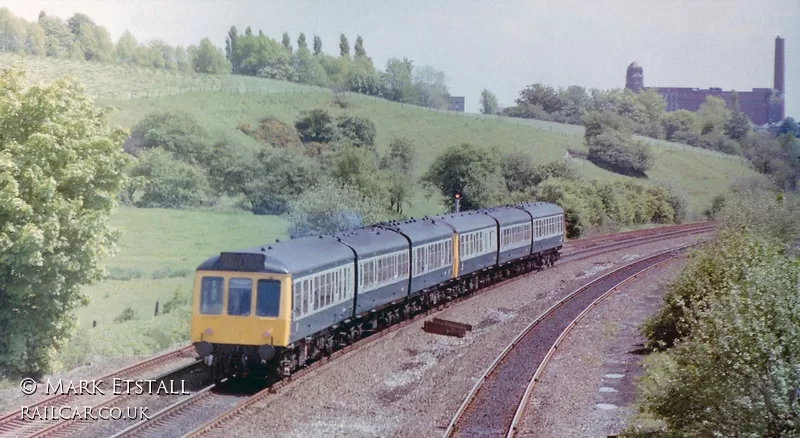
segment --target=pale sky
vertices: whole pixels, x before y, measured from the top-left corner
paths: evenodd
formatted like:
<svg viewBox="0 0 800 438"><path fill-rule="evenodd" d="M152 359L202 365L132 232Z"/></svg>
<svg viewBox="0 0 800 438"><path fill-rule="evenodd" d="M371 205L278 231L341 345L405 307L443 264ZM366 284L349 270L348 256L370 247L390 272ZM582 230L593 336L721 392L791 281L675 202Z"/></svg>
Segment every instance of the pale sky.
<svg viewBox="0 0 800 438"><path fill-rule="evenodd" d="M77 12L86 13L97 23L106 27L115 40L128 28L140 41L158 38L172 45L190 45L207 36L221 48L230 25L236 25L241 34L247 25L279 40L283 31L289 31L295 47L299 32L305 32L310 43L314 34L321 36L325 53L338 54L338 35L344 31L353 47L357 35L362 35L367 53L381 70L390 57L413 59L416 65L430 64L445 72L452 95L466 96L466 111L477 112L480 90L487 87L498 96L502 105L511 105L523 87L538 82L557 87L575 84L603 89L624 87L626 66L634 60L643 67L645 86L661 86L735 89L740 91L773 86L774 38L780 34L786 41L786 114L800 119L800 0L646 0L540 1L415 0L399 1L361 0L310 1L226 0L97 1L85 0L6 0L2 3L16 15L35 21L40 10L65 19Z"/></svg>

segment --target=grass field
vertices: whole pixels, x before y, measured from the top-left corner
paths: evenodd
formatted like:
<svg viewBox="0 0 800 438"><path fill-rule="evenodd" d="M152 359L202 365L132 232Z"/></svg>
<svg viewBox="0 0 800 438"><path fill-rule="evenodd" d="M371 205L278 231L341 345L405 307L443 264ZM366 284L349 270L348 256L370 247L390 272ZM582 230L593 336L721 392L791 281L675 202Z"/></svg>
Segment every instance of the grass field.
<svg viewBox="0 0 800 438"><path fill-rule="evenodd" d="M61 355L65 366L77 364L88 355L149 353L186 337L188 324L186 304L168 315L152 316L156 300L162 306L176 294L186 302L192 285L191 272L200 261L220 251L255 245L285 236L288 224L278 217L203 212L121 208L113 216L113 225L124 232L117 255L105 261L113 278L86 288L93 302L79 312L80 334ZM113 107L109 122L129 128L151 112L182 110L193 114L214 136L227 138L244 147L255 145L255 141L235 128L242 123L254 124L269 115L292 125L300 111L324 107L337 114L346 111L332 105L334 95L330 90L250 77L191 74L0 53L0 67L16 66L28 72L29 81L46 83L65 75L76 77L99 103ZM351 104L347 112L372 119L377 126L377 149L382 152L394 136L413 139L421 156L415 174L419 177L445 148L466 142L497 148L501 152L520 149L533 155L540 164L564 157L568 149L583 149L583 127L549 122L429 110L359 95L345 96ZM755 175L742 159L695 148L647 139L652 143L657 162L646 181L671 184L690 201L691 215L695 217L738 176ZM438 198L418 191L406 213L415 217L442 211ZM623 179L584 160L574 160L587 179ZM134 318L123 322L114 322L127 308Z"/></svg>

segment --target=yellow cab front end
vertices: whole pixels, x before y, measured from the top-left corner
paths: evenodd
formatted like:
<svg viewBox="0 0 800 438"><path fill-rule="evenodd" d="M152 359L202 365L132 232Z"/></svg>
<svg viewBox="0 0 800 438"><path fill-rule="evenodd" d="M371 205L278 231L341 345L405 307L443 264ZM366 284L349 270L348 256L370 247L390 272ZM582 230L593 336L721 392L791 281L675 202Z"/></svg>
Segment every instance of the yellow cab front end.
<svg viewBox="0 0 800 438"><path fill-rule="evenodd" d="M195 279L192 304L191 339L200 357L220 375L244 374L279 358L281 350L289 344L291 315L291 276L287 274L198 270Z"/></svg>

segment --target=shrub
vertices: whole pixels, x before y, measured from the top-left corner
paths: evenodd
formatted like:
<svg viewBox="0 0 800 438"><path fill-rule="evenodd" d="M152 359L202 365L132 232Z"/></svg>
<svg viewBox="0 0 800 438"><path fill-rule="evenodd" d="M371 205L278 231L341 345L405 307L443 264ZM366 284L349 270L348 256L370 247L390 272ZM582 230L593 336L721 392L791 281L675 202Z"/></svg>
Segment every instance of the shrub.
<svg viewBox="0 0 800 438"><path fill-rule="evenodd" d="M629 119L609 110L602 111L590 111L584 117L583 123L585 130L584 138L587 144L591 145L594 138L608 132L617 132L625 138L629 138L632 131L631 122Z"/></svg>
<svg viewBox="0 0 800 438"><path fill-rule="evenodd" d="M133 127L130 135L123 145L124 150L133 155L137 155L144 150L160 148L171 153L177 160L197 165L207 163L211 155L211 145L209 133L199 123L194 117L184 112L178 111L176 112L155 113L148 115Z"/></svg>
<svg viewBox="0 0 800 438"><path fill-rule="evenodd" d="M710 134L701 135L697 141L696 146L706 149L713 150L733 155L737 155L741 154L741 147L736 141L732 140L724 135L719 133L708 133Z"/></svg>
<svg viewBox="0 0 800 438"><path fill-rule="evenodd" d="M132 308L128 307L122 311L120 315L117 316L114 320L114 322L119 323L125 322L128 321L135 319L135 314Z"/></svg>
<svg viewBox="0 0 800 438"><path fill-rule="evenodd" d="M366 118L353 116L342 116L337 119L336 124L338 132L339 138L347 140L353 145L357 147L373 147L376 134L376 128L374 122Z"/></svg>
<svg viewBox="0 0 800 438"><path fill-rule="evenodd" d="M288 217L290 224L290 234L295 237L320 234L329 234L383 221L389 218L387 212L374 201L366 197L357 189L353 187L342 186L332 183L321 184L290 201Z"/></svg>
<svg viewBox="0 0 800 438"><path fill-rule="evenodd" d="M167 267L158 268L151 273L151 279L177 278L188 277L192 272L192 270L183 268L175 268L167 266Z"/></svg>
<svg viewBox="0 0 800 438"><path fill-rule="evenodd" d="M295 123L295 127L303 142L309 142L330 143L336 139L336 128L334 124L333 119L327 111L320 109L313 109L315 110L301 112L300 117Z"/></svg>
<svg viewBox="0 0 800 438"><path fill-rule="evenodd" d="M444 203L447 208L452 210L454 202L452 197L456 193L461 193L461 210L471 210L496 205L508 194L504 190L501 167L495 151L465 143L461 145L450 147L437 157L421 180L438 189L444 198Z"/></svg>
<svg viewBox="0 0 800 438"><path fill-rule="evenodd" d="M189 303L190 297L183 293L181 287L177 287L174 291L172 296L169 300L164 303L163 310L163 314L168 314L187 305Z"/></svg>
<svg viewBox="0 0 800 438"><path fill-rule="evenodd" d="M598 166L614 172L626 175L642 177L654 165L654 158L648 146L641 142L628 140L618 132L604 132L592 138L589 148L588 159Z"/></svg>
<svg viewBox="0 0 800 438"><path fill-rule="evenodd" d="M172 208L195 207L208 202L210 187L206 174L197 166L177 160L167 151L161 148L156 148L141 153L137 163L131 172L134 177L142 177L147 181L144 185L142 197L136 202L136 206L151 208L157 207L164 208Z"/></svg>

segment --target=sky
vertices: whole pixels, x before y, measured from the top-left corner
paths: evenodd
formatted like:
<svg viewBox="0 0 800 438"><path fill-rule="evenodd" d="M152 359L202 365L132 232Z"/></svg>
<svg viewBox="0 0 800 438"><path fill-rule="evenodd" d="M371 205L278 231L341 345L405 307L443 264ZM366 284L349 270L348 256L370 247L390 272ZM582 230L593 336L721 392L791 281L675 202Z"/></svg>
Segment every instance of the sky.
<svg viewBox="0 0 800 438"><path fill-rule="evenodd" d="M140 40L161 39L172 45L191 45L206 37L222 48L230 25L236 25L241 33L247 25L279 40L284 30L291 35L295 47L298 33L321 36L325 53L338 54L339 33L346 33L352 47L358 34L362 36L367 54L381 70L391 57L412 59L415 65L429 64L445 72L452 96L465 96L466 110L477 113L481 89L487 88L498 96L502 106L512 105L524 86L538 82L558 88L576 84L591 88L623 88L627 66L635 60L643 67L645 87L718 87L740 91L773 87L774 39L780 34L786 41L786 115L800 118L800 1L796 0L597 0L581 1L559 0L504 0L488 1L466 0L331 0L191 0L99 0L4 0L4 5L16 15L35 21L40 11L66 19L77 11L87 14L97 23L106 27L115 41L127 28Z"/></svg>

